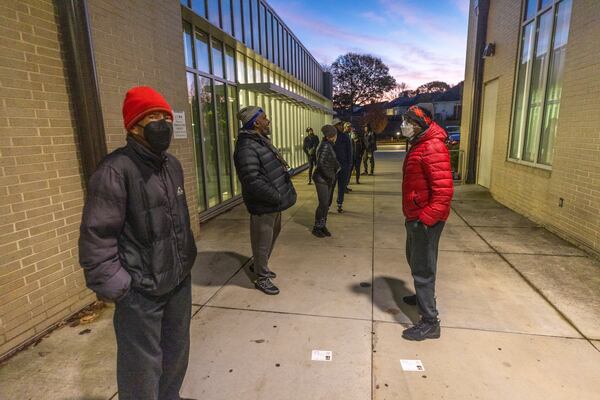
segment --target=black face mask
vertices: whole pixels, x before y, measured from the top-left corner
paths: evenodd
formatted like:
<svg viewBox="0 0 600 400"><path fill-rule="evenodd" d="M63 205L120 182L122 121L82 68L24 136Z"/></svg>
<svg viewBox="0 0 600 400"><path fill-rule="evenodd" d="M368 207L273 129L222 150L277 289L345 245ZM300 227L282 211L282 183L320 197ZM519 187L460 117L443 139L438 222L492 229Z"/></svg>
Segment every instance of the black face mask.
<svg viewBox="0 0 600 400"><path fill-rule="evenodd" d="M159 154L168 149L171 141L173 128L171 123L164 119L148 123L144 128L144 136L150 146L152 151Z"/></svg>

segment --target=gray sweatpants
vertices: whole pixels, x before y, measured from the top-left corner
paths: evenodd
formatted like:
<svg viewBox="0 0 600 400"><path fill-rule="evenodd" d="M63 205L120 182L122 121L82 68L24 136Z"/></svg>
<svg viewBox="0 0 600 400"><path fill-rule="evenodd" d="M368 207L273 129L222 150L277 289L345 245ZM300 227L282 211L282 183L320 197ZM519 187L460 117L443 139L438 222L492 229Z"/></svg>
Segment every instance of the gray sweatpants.
<svg viewBox="0 0 600 400"><path fill-rule="evenodd" d="M254 260L254 271L259 279L268 277L269 268L268 263L277 238L281 230L281 212L272 213L257 215L251 214L250 223L250 231L252 251Z"/></svg>
<svg viewBox="0 0 600 400"><path fill-rule="evenodd" d="M113 321L117 340L117 379L119 400L180 400L179 393L187 368L190 342L191 298L191 280L190 275L171 292L161 296L149 296L133 289L121 300L116 303Z"/></svg>
<svg viewBox="0 0 600 400"><path fill-rule="evenodd" d="M437 320L438 312L436 306L435 289L439 241L446 222L439 222L433 226L429 227L418 221L406 221L405 225L407 234L406 249L406 257L412 272L419 310L420 315L426 320L430 321Z"/></svg>

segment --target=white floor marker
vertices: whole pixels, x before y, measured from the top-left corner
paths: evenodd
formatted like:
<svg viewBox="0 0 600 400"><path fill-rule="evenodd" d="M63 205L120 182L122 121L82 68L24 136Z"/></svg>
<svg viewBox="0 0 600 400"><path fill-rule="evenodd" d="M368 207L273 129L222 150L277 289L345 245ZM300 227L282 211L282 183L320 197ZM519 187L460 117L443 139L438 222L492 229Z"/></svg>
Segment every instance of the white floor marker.
<svg viewBox="0 0 600 400"><path fill-rule="evenodd" d="M425 370L421 361L422 360L400 360L402 368L405 371L421 372Z"/></svg>
<svg viewBox="0 0 600 400"><path fill-rule="evenodd" d="M312 358L311 356L312 361L332 361L332 351L313 350L312 353Z"/></svg>

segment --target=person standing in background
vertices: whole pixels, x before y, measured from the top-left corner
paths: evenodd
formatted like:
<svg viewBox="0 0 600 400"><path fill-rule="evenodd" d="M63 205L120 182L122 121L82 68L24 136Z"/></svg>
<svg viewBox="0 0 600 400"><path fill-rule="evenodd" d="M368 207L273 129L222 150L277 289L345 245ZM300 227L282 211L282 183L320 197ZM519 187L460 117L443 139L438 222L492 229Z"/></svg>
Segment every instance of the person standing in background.
<svg viewBox="0 0 600 400"><path fill-rule="evenodd" d="M316 160L316 151L319 144L319 139L314 133L313 129L310 127L306 129L308 135L304 138L303 149L307 157L309 166L308 180L308 184L311 185L313 173L314 168Z"/></svg>
<svg viewBox="0 0 600 400"><path fill-rule="evenodd" d="M317 161L313 179L314 180L319 203L315 213L315 223L312 232L314 236L321 237L331 236L330 231L326 228L328 211L332 201L334 188L338 171L340 170L340 165L337 159L334 147L337 137L338 131L331 125L324 125L321 130L324 136L322 141L317 150Z"/></svg>
<svg viewBox="0 0 600 400"><path fill-rule="evenodd" d="M346 192L349 179L348 177L352 167L352 146L350 138L345 132L344 124L340 119L335 118L332 123L338 132L336 141L334 145L336 156L341 168L337 177L337 209L338 213L343 213L343 209L344 197Z"/></svg>
<svg viewBox="0 0 600 400"><path fill-rule="evenodd" d="M365 145L364 166L364 174L367 175L369 174L368 170L368 166L370 162L370 170L371 170L370 174L373 175L374 173L375 161L374 154L377 150L376 134L371 130L370 130L368 125L365 125L364 130Z"/></svg>

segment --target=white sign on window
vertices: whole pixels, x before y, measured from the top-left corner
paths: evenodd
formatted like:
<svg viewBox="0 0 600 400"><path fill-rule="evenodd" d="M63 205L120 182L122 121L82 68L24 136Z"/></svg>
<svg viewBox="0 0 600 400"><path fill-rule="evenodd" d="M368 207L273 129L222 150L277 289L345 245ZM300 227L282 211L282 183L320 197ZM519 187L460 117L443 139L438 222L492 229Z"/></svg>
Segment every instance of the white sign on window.
<svg viewBox="0 0 600 400"><path fill-rule="evenodd" d="M173 134L175 139L187 139L187 132L185 120L185 112L173 112Z"/></svg>

